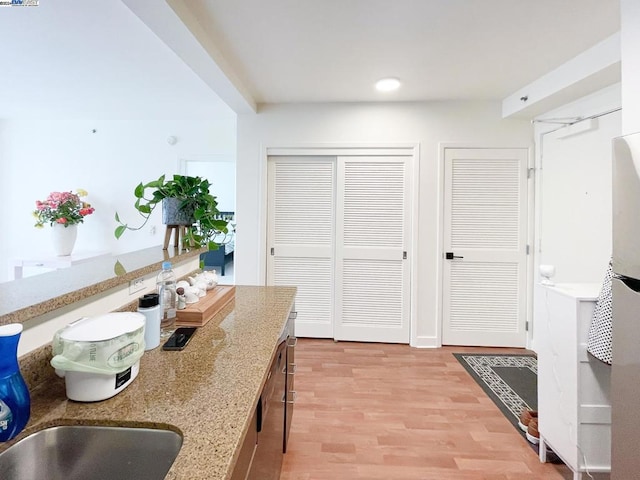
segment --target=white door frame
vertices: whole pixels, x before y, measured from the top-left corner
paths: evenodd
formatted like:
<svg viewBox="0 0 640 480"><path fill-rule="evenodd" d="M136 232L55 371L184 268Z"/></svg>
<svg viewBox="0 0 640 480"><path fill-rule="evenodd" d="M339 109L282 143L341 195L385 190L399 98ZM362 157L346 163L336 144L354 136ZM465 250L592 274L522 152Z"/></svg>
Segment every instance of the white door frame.
<svg viewBox="0 0 640 480"><path fill-rule="evenodd" d="M443 306L444 238L444 226L445 164L445 150L454 148L487 149L527 149L528 156L527 163L530 175L527 184L527 243L529 247L529 252L526 263L527 267L526 274L526 320L528 328L526 334L526 347L530 349L532 341L533 301L533 290L534 280L533 276L534 258L533 246L535 229L535 181L534 148L532 144L526 146L520 145L507 145L440 142L438 148L438 219L437 260L437 290L436 294L437 302L437 346L442 346Z"/></svg>
<svg viewBox="0 0 640 480"><path fill-rule="evenodd" d="M193 154L191 155L181 155L178 159L178 165L177 172L182 175L187 175L187 166L189 162L198 163L212 163L217 162L232 163L236 163L236 154Z"/></svg>
<svg viewBox="0 0 640 480"><path fill-rule="evenodd" d="M260 197L261 201L259 223L260 246L258 254L259 262L259 276L266 285L268 244L267 239L267 220L268 187L267 162L269 156L295 155L322 156L383 155L403 155L412 157L411 166L412 183L411 232L408 248L408 257L411 282L410 297L410 346L417 346L417 302L418 268L417 248L418 242L419 193L420 143L356 143L336 144L330 143L322 144L298 144L279 146L261 146L261 173L262 177Z"/></svg>

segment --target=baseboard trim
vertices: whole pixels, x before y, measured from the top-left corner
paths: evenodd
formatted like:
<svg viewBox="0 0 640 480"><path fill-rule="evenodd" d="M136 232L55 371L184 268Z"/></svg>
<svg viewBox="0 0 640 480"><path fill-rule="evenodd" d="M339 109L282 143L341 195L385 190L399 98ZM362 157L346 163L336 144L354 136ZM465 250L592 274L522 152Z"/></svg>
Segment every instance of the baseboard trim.
<svg viewBox="0 0 640 480"><path fill-rule="evenodd" d="M437 337L427 336L420 336L418 337L414 337L411 342L411 346L417 348L441 348L441 343Z"/></svg>

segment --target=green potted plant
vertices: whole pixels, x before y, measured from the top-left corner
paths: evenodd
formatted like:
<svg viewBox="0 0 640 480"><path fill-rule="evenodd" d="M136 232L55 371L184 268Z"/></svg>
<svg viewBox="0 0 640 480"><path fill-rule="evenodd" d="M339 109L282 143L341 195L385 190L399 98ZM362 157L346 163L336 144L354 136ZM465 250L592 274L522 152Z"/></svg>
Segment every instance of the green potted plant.
<svg viewBox="0 0 640 480"><path fill-rule="evenodd" d="M140 226L132 227L122 221L116 211L115 218L118 225L114 233L116 238L120 238L126 230L139 230L145 226L154 210L158 204L163 204L163 223L170 225L187 225L183 244L198 248L206 246L211 250L217 250L218 244L213 240L216 235L227 232L227 222L220 218L220 213L217 207L216 197L210 194L209 190L211 185L208 180L198 177L175 175L168 181L163 175L156 180L151 181L145 184L141 183L135 187L134 194L136 200L134 206L144 220Z"/></svg>

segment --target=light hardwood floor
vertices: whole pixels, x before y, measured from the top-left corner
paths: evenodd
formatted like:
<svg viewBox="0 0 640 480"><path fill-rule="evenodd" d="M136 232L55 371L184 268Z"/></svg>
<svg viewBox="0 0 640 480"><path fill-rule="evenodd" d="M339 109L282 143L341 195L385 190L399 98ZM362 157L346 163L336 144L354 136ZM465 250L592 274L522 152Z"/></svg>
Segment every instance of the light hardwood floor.
<svg viewBox="0 0 640 480"><path fill-rule="evenodd" d="M489 352L518 353L524 350L472 348L413 349L406 345L352 343L300 338L296 353L297 373L295 377L297 396L288 450L284 460L281 480L333 480L352 479L391 480L559 480L570 478L568 469L562 465L540 464L536 453L453 357L452 352Z"/></svg>

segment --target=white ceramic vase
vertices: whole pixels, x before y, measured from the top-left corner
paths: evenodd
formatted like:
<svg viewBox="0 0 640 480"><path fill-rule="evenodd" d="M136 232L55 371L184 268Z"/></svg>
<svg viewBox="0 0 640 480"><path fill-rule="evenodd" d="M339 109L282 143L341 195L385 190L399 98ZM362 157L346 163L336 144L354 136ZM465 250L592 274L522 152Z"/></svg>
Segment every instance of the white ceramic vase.
<svg viewBox="0 0 640 480"><path fill-rule="evenodd" d="M77 225L70 225L66 227L62 224L56 224L58 223L52 225L52 242L54 251L57 256L68 256L72 253L75 243L77 235Z"/></svg>

